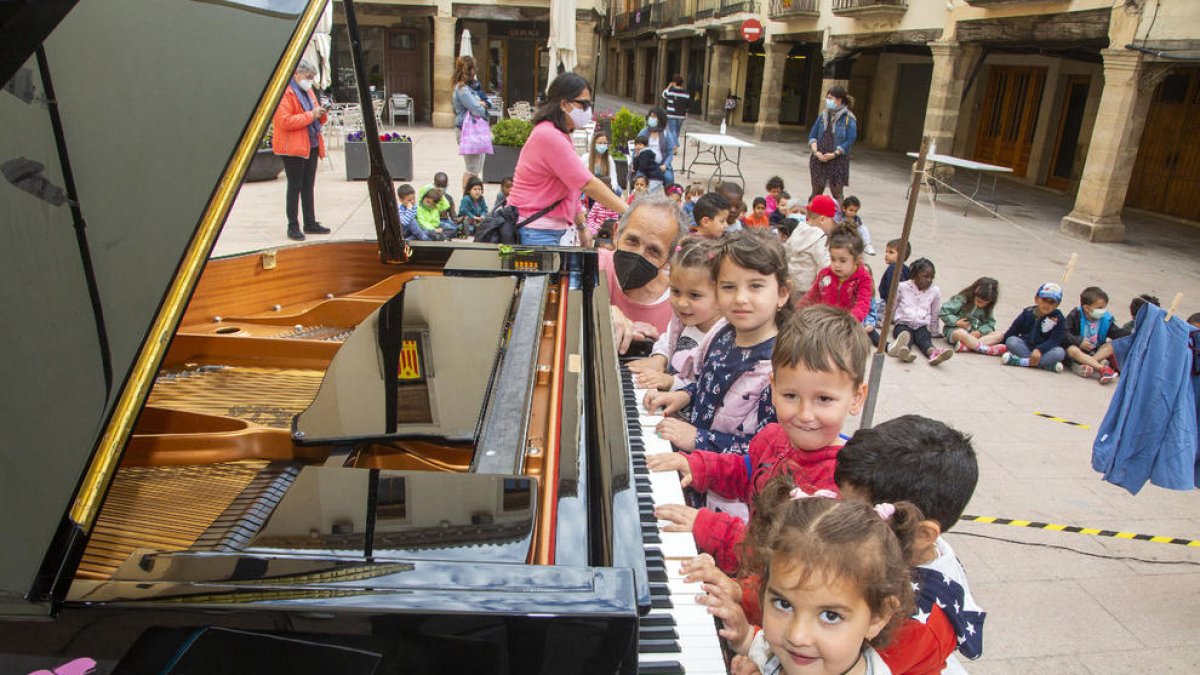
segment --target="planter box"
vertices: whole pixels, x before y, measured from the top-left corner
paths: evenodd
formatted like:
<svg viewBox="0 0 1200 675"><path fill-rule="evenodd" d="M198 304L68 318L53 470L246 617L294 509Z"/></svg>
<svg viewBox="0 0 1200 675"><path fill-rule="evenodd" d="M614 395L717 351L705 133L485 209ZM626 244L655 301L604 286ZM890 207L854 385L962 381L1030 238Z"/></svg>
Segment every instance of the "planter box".
<svg viewBox="0 0 1200 675"><path fill-rule="evenodd" d="M413 160L413 144L402 142L382 142L381 146L386 167L392 180L412 181L414 177ZM344 160L347 180L364 180L370 176L370 161L366 142L344 142Z"/></svg>
<svg viewBox="0 0 1200 675"><path fill-rule="evenodd" d="M622 186L623 189L628 189L627 181L628 175L628 160L614 160L615 168L617 175L618 184Z"/></svg>
<svg viewBox="0 0 1200 675"><path fill-rule="evenodd" d="M504 146L496 145L494 149L494 154L486 156L484 162L482 180L486 183L499 183L504 177L513 177L521 149L520 147Z"/></svg>
<svg viewBox="0 0 1200 675"><path fill-rule="evenodd" d="M248 167L242 182L257 182L275 180L283 170L282 158L274 153L271 149L259 149Z"/></svg>

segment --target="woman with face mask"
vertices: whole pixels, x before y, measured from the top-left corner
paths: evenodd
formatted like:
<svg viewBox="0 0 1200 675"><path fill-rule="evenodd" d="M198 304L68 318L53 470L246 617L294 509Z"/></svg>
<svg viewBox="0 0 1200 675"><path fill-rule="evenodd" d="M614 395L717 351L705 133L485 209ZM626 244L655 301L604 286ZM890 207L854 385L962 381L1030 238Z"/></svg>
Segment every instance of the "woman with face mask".
<svg viewBox="0 0 1200 675"><path fill-rule="evenodd" d="M325 156L325 145L321 130L327 115L313 91L316 68L306 61L300 61L273 117L272 147L274 154L282 156L287 182L285 209L287 220L287 238L301 242L309 234L329 234L330 230L320 225L315 216L314 189L318 161ZM298 208L301 204L303 208L303 232L298 217Z"/></svg>
<svg viewBox="0 0 1200 675"><path fill-rule="evenodd" d="M513 186L506 203L517 208L519 221L534 218L519 230L521 244L550 246L565 241L574 243L576 235L583 246L590 246L590 240L584 222L580 201L580 192L622 215L626 209L624 201L614 193L607 183L594 175L584 163L578 160L570 134L576 129L584 128L592 121L593 103L590 88L586 80L573 73L563 73L552 82L546 96L546 100L533 117L534 128L521 152L513 177Z"/></svg>
<svg viewBox="0 0 1200 675"><path fill-rule="evenodd" d="M844 87L836 85L828 90L823 110L812 127L809 138L812 191L809 200L825 191L827 184L833 197L840 203L843 197L843 190L849 179L849 154L857 134L857 119L849 109L851 100Z"/></svg>
<svg viewBox="0 0 1200 675"><path fill-rule="evenodd" d="M664 173L664 185L668 185L674 182L674 177L672 165L677 143L677 139L671 132L668 125L668 117L666 111L660 107L653 107L646 114L646 124L640 131L638 135L646 135L650 138L647 147L654 152L656 161Z"/></svg>
<svg viewBox="0 0 1200 675"><path fill-rule="evenodd" d="M592 138L589 151L584 153L580 157L593 175L608 184L615 194L621 195L620 182L615 163L611 155L610 140L609 134L602 130L597 130Z"/></svg>

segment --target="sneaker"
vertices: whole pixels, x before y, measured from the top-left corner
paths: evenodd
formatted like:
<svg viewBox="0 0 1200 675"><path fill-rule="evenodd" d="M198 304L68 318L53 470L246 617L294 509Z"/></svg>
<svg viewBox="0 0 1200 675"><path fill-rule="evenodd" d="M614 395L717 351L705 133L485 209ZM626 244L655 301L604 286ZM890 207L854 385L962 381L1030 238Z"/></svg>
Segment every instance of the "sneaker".
<svg viewBox="0 0 1200 675"><path fill-rule="evenodd" d="M1092 377L1095 371L1091 366L1084 364L1072 363L1070 367L1072 372L1083 378L1088 378Z"/></svg>
<svg viewBox="0 0 1200 675"><path fill-rule="evenodd" d="M1052 370L1056 373L1062 373L1064 369L1062 362L1058 362L1054 364Z"/></svg>
<svg viewBox="0 0 1200 675"><path fill-rule="evenodd" d="M987 347L983 353L992 356L1002 356L1008 352L1006 345L1002 344L998 344Z"/></svg>
<svg viewBox="0 0 1200 675"><path fill-rule="evenodd" d="M893 342L886 352L889 356L900 358L901 351L907 353L911 337L910 333L905 332L900 334Z"/></svg>
<svg viewBox="0 0 1200 675"><path fill-rule="evenodd" d="M331 229L322 226L318 223L304 225L303 232L309 234L331 234Z"/></svg>
<svg viewBox="0 0 1200 675"><path fill-rule="evenodd" d="M901 361L905 363L912 363L916 357L908 347L902 347L896 351L895 356Z"/></svg>
<svg viewBox="0 0 1200 675"><path fill-rule="evenodd" d="M939 350L936 350L930 355L929 366L937 366L951 358L954 354L954 352L948 349L943 349Z"/></svg>
<svg viewBox="0 0 1200 675"><path fill-rule="evenodd" d="M954 352L963 353L971 351L963 342L956 343L954 348Z"/></svg>
<svg viewBox="0 0 1200 675"><path fill-rule="evenodd" d="M306 238L304 234L302 233L298 227L288 227L287 232L287 237L292 240L299 241L304 241Z"/></svg>
<svg viewBox="0 0 1200 675"><path fill-rule="evenodd" d="M1001 355L1001 363L1004 365L1019 365L1019 359L1012 354L1006 352Z"/></svg>
<svg viewBox="0 0 1200 675"><path fill-rule="evenodd" d="M867 244L864 249L867 254L872 256L876 255L876 252L874 248L869 244Z"/></svg>
<svg viewBox="0 0 1200 675"><path fill-rule="evenodd" d="M1119 378L1119 374L1110 367L1105 367L1100 371L1099 378L1100 385L1105 385L1110 384Z"/></svg>

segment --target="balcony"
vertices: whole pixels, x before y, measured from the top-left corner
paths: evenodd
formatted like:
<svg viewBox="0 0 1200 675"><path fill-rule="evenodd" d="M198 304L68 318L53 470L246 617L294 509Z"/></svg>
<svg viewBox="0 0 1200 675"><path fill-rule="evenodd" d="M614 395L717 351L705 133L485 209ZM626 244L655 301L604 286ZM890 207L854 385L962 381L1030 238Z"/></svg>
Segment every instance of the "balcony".
<svg viewBox="0 0 1200 675"><path fill-rule="evenodd" d="M719 5L719 16L725 16L741 12L751 12L755 11L756 5L756 0L720 0Z"/></svg>
<svg viewBox="0 0 1200 675"><path fill-rule="evenodd" d="M619 14L614 22L614 33L619 36L628 35L655 29L661 26L665 2L656 2L636 9L627 13Z"/></svg>
<svg viewBox="0 0 1200 675"><path fill-rule="evenodd" d="M806 18L819 18L818 0L770 0L768 15L771 19Z"/></svg>
<svg viewBox="0 0 1200 675"><path fill-rule="evenodd" d="M717 14L718 0L696 0L696 4L695 17L698 19L711 17Z"/></svg>
<svg viewBox="0 0 1200 675"><path fill-rule="evenodd" d="M907 10L907 0L833 0L833 14L837 16L858 18L867 17L897 17L904 14Z"/></svg>
<svg viewBox="0 0 1200 675"><path fill-rule="evenodd" d="M695 14L695 0L667 0L664 4L664 13L662 21L663 26L669 27L689 24L693 22Z"/></svg>

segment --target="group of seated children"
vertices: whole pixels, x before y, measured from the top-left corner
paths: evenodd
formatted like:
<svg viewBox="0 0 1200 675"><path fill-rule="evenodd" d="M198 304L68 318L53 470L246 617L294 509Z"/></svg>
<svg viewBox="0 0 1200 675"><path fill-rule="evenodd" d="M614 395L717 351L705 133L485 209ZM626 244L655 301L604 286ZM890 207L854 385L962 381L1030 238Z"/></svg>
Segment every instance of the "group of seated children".
<svg viewBox="0 0 1200 675"><path fill-rule="evenodd" d="M693 504L658 505L656 515L670 531L691 531L702 556L684 565L689 581L704 581L705 602L724 625L721 633L744 660L745 672L776 673L819 662L822 673L938 672L957 663L953 651L975 659L982 651L983 612L972 600L963 569L941 535L955 524L973 493L979 470L968 438L939 422L910 415L858 432L844 447L839 438L848 415L860 413L866 397L865 370L871 346L859 319L840 309L819 303L794 310L789 293L787 253L778 238L754 228L715 239L691 236L678 245L670 270L670 300L676 314L648 359L630 363L648 412L664 414L655 431L677 450L647 456L650 471L678 471ZM707 194L695 203L700 212Z"/></svg>
<svg viewBox="0 0 1200 675"><path fill-rule="evenodd" d="M437 172L431 184L424 186L418 191L408 184L401 184L397 189L399 217L406 238L424 241L433 240L437 241L471 236L491 211L504 206L512 186L512 179L507 177L502 180L499 193L493 206L490 210L483 195L483 182L477 177L470 177L465 186L465 191L456 210L448 191L448 176L443 172Z"/></svg>

